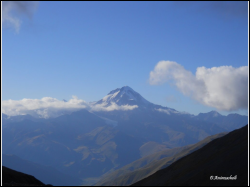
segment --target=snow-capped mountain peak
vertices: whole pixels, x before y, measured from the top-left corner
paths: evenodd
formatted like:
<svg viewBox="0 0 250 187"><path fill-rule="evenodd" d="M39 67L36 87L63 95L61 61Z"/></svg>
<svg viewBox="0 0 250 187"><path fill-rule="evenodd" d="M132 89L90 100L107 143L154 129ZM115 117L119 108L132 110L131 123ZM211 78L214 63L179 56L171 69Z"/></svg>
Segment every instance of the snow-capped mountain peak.
<svg viewBox="0 0 250 187"><path fill-rule="evenodd" d="M111 103L115 103L118 105L139 105L137 106L143 105L147 105L151 104L150 102L145 99L138 93L128 86L124 86L124 87L113 90L107 95L97 102L95 103L98 104L102 104L107 106L111 104Z"/></svg>
<svg viewBox="0 0 250 187"><path fill-rule="evenodd" d="M123 106L137 108L161 112L168 114L166 115L177 114L183 114L183 112L179 112L174 109L166 107L163 107L159 105L154 104L150 102L145 99L138 93L128 86L123 86L125 87L115 89L108 93L108 95L107 95L100 100L92 104L95 105L99 105L103 107L109 107L113 105Z"/></svg>

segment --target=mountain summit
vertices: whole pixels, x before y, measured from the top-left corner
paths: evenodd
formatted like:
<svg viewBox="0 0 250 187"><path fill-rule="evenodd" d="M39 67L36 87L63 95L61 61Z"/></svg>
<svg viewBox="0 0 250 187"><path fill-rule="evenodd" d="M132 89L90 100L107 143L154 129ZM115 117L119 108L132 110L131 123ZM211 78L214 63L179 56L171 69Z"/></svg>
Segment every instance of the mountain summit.
<svg viewBox="0 0 250 187"><path fill-rule="evenodd" d="M97 102L94 104L101 104L107 106L108 106L112 103L115 103L120 106L123 105L132 105L145 106L152 105L152 103L151 103L145 99L138 93L128 86L124 86L124 87L113 90L107 95Z"/></svg>

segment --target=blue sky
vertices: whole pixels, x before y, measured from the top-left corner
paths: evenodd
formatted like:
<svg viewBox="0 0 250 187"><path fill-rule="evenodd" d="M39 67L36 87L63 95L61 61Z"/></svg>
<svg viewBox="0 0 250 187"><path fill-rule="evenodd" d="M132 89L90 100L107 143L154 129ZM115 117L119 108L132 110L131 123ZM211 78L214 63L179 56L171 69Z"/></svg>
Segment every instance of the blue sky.
<svg viewBox="0 0 250 187"><path fill-rule="evenodd" d="M233 113L248 114L247 108L228 111L209 106L184 93L178 86L167 81L161 84L150 84L150 75L159 61L175 61L194 76L198 67L212 68L213 67L230 66L237 68L248 65L248 2L242 2L137 2L40 2L31 5L25 10L14 10L8 14L20 20L20 26L3 25L2 34L2 100L20 100L24 98L39 99L46 97L69 100L74 95L88 102L99 100L112 90L126 85L131 87L149 101L158 104L194 114L216 110L223 114Z"/></svg>

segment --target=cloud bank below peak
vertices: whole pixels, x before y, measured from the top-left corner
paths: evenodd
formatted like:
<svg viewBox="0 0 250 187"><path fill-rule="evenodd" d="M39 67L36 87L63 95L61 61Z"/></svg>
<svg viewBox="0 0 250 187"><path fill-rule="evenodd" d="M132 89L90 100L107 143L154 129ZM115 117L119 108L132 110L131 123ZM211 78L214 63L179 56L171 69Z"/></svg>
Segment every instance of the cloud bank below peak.
<svg viewBox="0 0 250 187"><path fill-rule="evenodd" d="M89 110L94 111L107 111L120 110L124 111L128 110L132 110L136 108L138 108L138 106L136 105L122 105L120 106L113 102L111 102L111 104L107 106L106 107L104 102L104 104L101 104L91 105L91 109Z"/></svg>
<svg viewBox="0 0 250 187"><path fill-rule="evenodd" d="M86 109L90 111L99 111L128 110L132 110L138 107L139 106L133 105L134 106L126 105L119 106L115 103L112 103L112 104L108 106L102 105L96 105L88 103L83 100L79 99L75 96L71 96L73 97L68 101L63 100L59 100L55 98L49 97L44 97L41 99L27 99L25 98L21 100L6 100L2 101L2 112L7 115L10 116L22 115L26 115L28 114L35 117L44 118L50 118L57 117L61 115L68 114L75 111L83 109Z"/></svg>
<svg viewBox="0 0 250 187"><path fill-rule="evenodd" d="M54 98L48 97L44 97L41 99L27 99L25 98L21 100L4 100L2 103L2 112L10 116L23 115L29 114L35 117L40 117L45 118L56 117L66 113L72 112L81 109L88 108L88 104L83 100L78 99L75 95L71 97L73 98L66 102Z"/></svg>
<svg viewBox="0 0 250 187"><path fill-rule="evenodd" d="M166 82L170 82L174 84L184 95L188 96L204 105L216 108L217 109L226 111L230 111L248 108L248 67L244 66L237 68L230 66L224 66L208 68L204 67L198 67L195 76L189 71L179 64L173 61L159 61L152 72L150 72L149 81L150 85L155 85L162 84Z"/></svg>

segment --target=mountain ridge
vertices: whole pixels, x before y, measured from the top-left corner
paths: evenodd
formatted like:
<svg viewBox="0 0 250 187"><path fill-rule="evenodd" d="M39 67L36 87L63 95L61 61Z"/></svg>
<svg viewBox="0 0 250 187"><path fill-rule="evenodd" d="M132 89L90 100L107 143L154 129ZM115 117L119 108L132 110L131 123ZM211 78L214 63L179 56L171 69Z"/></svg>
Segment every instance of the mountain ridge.
<svg viewBox="0 0 250 187"><path fill-rule="evenodd" d="M172 186L185 186L189 185L192 186L202 186L206 185L213 186L239 186L237 185L243 186L247 185L248 181L248 125L246 125L239 129L233 131L224 136L214 140L209 143L203 147L188 155L183 157L166 168L158 171L150 176L141 180L133 184L132 186L165 186L169 185ZM217 180L218 177L231 177L235 180Z"/></svg>
<svg viewBox="0 0 250 187"><path fill-rule="evenodd" d="M186 155L187 155L202 147L214 139L224 136L227 133L221 133L214 135L210 136L199 142L198 143L185 146L181 147L177 147L172 149L166 150L159 152L143 157L142 158L131 163L109 174L108 174L98 181L95 185L98 186L127 186L140 180L152 174L160 169L166 168L168 166L175 161Z"/></svg>
<svg viewBox="0 0 250 187"><path fill-rule="evenodd" d="M36 118L28 115L22 116L15 116L9 117L3 114L2 137L3 142L2 147L3 153L16 155L21 158L27 160L43 165L49 165L63 173L73 175L87 182L99 177L104 174L119 168L141 158L146 155L160 151L164 149L170 149L196 143L211 135L217 134L231 129L238 128L247 123L248 119L244 116L231 115L224 118L213 117L211 121L188 114L179 112L173 109L153 104L145 105L140 95L136 95L130 88L126 87L113 90L109 96L111 105L106 108L115 106L115 110L97 110L89 111L88 108L79 110L53 118ZM130 104L137 104L141 106L135 108L126 110L120 109L119 103L126 108ZM112 99L119 104L112 104ZM96 104L97 107L103 103ZM135 94L134 98L131 94ZM105 106L100 107L105 108Z"/></svg>
<svg viewBox="0 0 250 187"><path fill-rule="evenodd" d="M207 120L209 118L218 118L223 116L225 115L222 115L218 112L214 110L211 111L206 113L200 113L196 115L190 114L187 112L181 112L169 107L156 104L150 102L143 97L137 92L132 89L132 88L128 86L124 86L120 88L117 88L109 92L108 94L98 101L88 103L89 107L84 109L89 111L90 112L96 112L94 111L98 109L98 107L102 107L102 110L104 110L108 107L114 104L118 106L135 106L137 107L132 107L125 110L147 109L154 110L165 113L169 115L174 114L183 114L198 118L199 119ZM10 118L11 120L16 121L24 119L22 118L29 119L35 118L38 119L45 119L39 115L35 115L31 114L10 116L4 113L2 113L2 117L5 121ZM72 111L70 112L61 112L59 116L65 115L68 114L75 112L76 111ZM235 114L229 114L226 116L231 116L236 115L245 116L239 114L233 113ZM67 103L67 101L63 99L63 102ZM78 111L83 109L81 109L79 107ZM118 108L114 110L121 110ZM114 111L112 110L107 110L110 111ZM54 118L56 117L52 117L50 118Z"/></svg>

